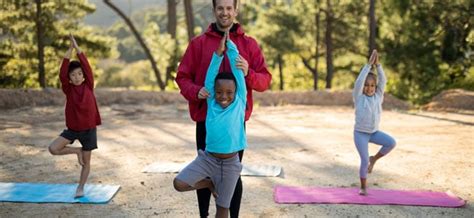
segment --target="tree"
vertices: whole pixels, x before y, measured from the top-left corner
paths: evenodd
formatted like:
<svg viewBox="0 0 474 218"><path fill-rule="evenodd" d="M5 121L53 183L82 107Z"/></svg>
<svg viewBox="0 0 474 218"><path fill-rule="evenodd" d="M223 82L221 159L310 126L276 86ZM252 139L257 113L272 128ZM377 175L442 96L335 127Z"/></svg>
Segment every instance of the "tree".
<svg viewBox="0 0 474 218"><path fill-rule="evenodd" d="M333 23L334 15L332 10L331 1L332 0L327 0L325 14L326 12L326 30L325 34L326 54L326 67L327 71L326 78L326 89L331 89L332 85L331 86L334 71L333 58L333 41L332 37Z"/></svg>
<svg viewBox="0 0 474 218"><path fill-rule="evenodd" d="M38 71L39 75L38 76L39 83L42 88L46 87L45 69L44 62L44 33L43 22L41 18L42 16L42 8L41 4L42 4L41 0L37 0L35 1L36 5L36 15L35 20L36 24L37 46Z"/></svg>
<svg viewBox="0 0 474 218"><path fill-rule="evenodd" d="M318 7L318 9L315 17L316 23L315 29L316 27L315 48L316 52L315 57L315 65L314 70L311 71L313 75L313 90L317 90L318 88L318 66L320 53L319 50L320 44L319 46L320 40L320 19L321 11ZM318 6L320 2L321 1L317 0L317 4Z"/></svg>
<svg viewBox="0 0 474 218"><path fill-rule="evenodd" d="M368 58L373 50L376 49L376 40L375 42L376 34L376 29L377 23L376 25L375 8L375 0L370 0L369 13L369 49Z"/></svg>
<svg viewBox="0 0 474 218"><path fill-rule="evenodd" d="M73 32L81 45L91 56L90 60L94 61L94 56L107 56L110 51L109 46L111 39L95 33L93 28L85 25L78 25L79 20L83 18L85 15L94 11L94 6L84 1L74 1L67 4L59 4L55 2L35 1L21 1L6 1L0 4L1 13L0 20L0 67L0 87L36 87L59 86L58 73L58 59L62 57L69 46L68 33ZM97 36L93 38L89 38L85 36L95 34Z"/></svg>
<svg viewBox="0 0 474 218"><path fill-rule="evenodd" d="M305 68L311 73L313 84L313 90L320 88L318 84L318 79L324 79L326 88L333 87L333 81L335 73L339 74L338 79L343 78L344 81L352 81L344 75L353 75L358 69L363 62L357 64L359 57L366 57L365 49L360 48L367 43L365 31L368 25L361 22L366 10L364 2L354 1L349 2L337 1L338 2L331 1L328 8L327 1L311 0L306 1L302 0L292 5L291 10L296 10L296 14L303 16L313 15L314 19L302 19L301 27L301 31L298 35L297 45L300 49L298 54ZM324 59L326 71L319 68L320 59ZM346 87L352 83L336 81L339 89L342 84ZM328 30L328 20L330 24Z"/></svg>
<svg viewBox="0 0 474 218"><path fill-rule="evenodd" d="M314 36L315 42L315 54L313 57L307 58L300 54L301 59L305 67L311 72L313 79L313 90L318 90L318 82L319 72L318 72L320 53L320 36L321 24L320 26L321 15L320 0L316 0L315 3L315 10L316 12L314 16L315 18L315 38ZM310 59L314 59L315 61L314 67L312 67L310 63Z"/></svg>
<svg viewBox="0 0 474 218"><path fill-rule="evenodd" d="M106 4L113 10L123 19L134 35L137 40L140 44L144 51L150 63L155 74L156 79L159 86L161 90L165 90L165 85L161 78L161 74L158 68L155 60L148 47L143 40L140 34L136 29L132 22L131 21L121 10L108 0L104 0L105 5Z"/></svg>
<svg viewBox="0 0 474 218"><path fill-rule="evenodd" d="M296 44L296 40L298 37L298 33L301 32L301 19L293 10L289 10L289 5L283 4L276 4L269 8L263 16L261 21L256 28L261 31L259 34L265 48L268 47L268 51L269 57L273 59L278 66L279 72L279 89L283 90L285 86L284 83L284 73L283 71L285 63L284 59L284 55L294 53L301 49Z"/></svg>
<svg viewBox="0 0 474 218"><path fill-rule="evenodd" d="M185 11L186 21L188 36L188 41L192 41L191 40L194 36L194 20L192 4L192 0L184 0L184 5Z"/></svg>
<svg viewBox="0 0 474 218"><path fill-rule="evenodd" d="M177 20L177 16L176 9L177 1L175 0L169 0L167 1L168 15L167 32L170 34L175 43L174 44L173 54L170 56L168 67L166 68L165 83L166 84L168 84L168 80L169 81L174 79L171 74L171 72L175 69L177 64L179 60L179 54L178 40L176 36Z"/></svg>
<svg viewBox="0 0 474 218"><path fill-rule="evenodd" d="M397 97L409 100L418 104L426 103L433 96L445 89L455 87L463 82L472 66L472 57L473 41L468 39L472 33L472 14L474 3L468 0L445 2L441 1L429 2L389 1L383 6L384 14L383 21L385 25L383 29L382 40L383 50L388 51L386 60L386 64L396 73L397 79L394 83L392 91ZM474 87L474 83L469 86Z"/></svg>

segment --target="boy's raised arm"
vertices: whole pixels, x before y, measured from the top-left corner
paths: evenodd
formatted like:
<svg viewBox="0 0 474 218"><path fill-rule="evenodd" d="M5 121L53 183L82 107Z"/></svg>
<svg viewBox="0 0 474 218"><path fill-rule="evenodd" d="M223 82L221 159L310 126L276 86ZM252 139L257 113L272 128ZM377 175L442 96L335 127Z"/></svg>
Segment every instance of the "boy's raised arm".
<svg viewBox="0 0 474 218"><path fill-rule="evenodd" d="M215 52L212 57L211 62L208 68L205 81L205 87L207 91L208 91L210 96L206 99L210 99L214 98L215 93L214 90L215 83L215 79L218 73L219 68L223 59L223 56L218 56Z"/></svg>
<svg viewBox="0 0 474 218"><path fill-rule="evenodd" d="M60 73L59 75L61 83L61 86L64 93L67 93L70 87L68 72L68 69L71 55L73 48L72 42L62 61L60 68Z"/></svg>
<svg viewBox="0 0 474 218"><path fill-rule="evenodd" d="M210 100L214 98L215 94L214 85L215 87L215 79L217 75L222 61L224 56L222 55L225 49L225 43L227 36L227 34L225 34L221 41L219 46L215 52L213 53L212 58L207 71L204 85L206 90L209 92L209 97L206 99Z"/></svg>
<svg viewBox="0 0 474 218"><path fill-rule="evenodd" d="M246 100L247 91L246 87L245 78L244 72L239 68L237 68L236 63L237 58L239 58L239 52L236 45L231 41L233 40L228 39L226 44L227 44L228 51L227 49L227 55L229 59L230 64L232 73L233 73L235 78L236 78L236 94L242 99Z"/></svg>
<svg viewBox="0 0 474 218"><path fill-rule="evenodd" d="M92 89L94 89L94 78L93 76L91 67L85 55L80 49L75 39L71 33L70 35L70 39L73 45L76 50L79 61L80 61L84 76L85 80L85 83Z"/></svg>
<svg viewBox="0 0 474 218"><path fill-rule="evenodd" d="M94 89L94 79L91 67L89 63L87 58L83 52L78 52L77 55L79 60L81 64L81 66L84 72L85 83L92 89Z"/></svg>

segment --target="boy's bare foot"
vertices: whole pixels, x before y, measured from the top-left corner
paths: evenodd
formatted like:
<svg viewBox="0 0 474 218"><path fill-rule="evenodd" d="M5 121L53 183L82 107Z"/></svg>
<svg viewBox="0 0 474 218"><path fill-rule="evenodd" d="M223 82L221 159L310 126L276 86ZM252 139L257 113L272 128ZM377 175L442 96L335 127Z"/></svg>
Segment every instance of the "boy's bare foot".
<svg viewBox="0 0 474 218"><path fill-rule="evenodd" d="M367 190L364 188L360 188L359 193L359 195L366 196L367 194Z"/></svg>
<svg viewBox="0 0 474 218"><path fill-rule="evenodd" d="M375 164L375 160L374 156L370 156L369 159L368 173L371 173Z"/></svg>
<svg viewBox="0 0 474 218"><path fill-rule="evenodd" d="M84 196L83 188L79 188L79 186L76 191L75 197L73 198L79 198Z"/></svg>
<svg viewBox="0 0 474 218"><path fill-rule="evenodd" d="M84 166L83 155L82 150L81 150L77 153L78 159L78 161L81 166Z"/></svg>

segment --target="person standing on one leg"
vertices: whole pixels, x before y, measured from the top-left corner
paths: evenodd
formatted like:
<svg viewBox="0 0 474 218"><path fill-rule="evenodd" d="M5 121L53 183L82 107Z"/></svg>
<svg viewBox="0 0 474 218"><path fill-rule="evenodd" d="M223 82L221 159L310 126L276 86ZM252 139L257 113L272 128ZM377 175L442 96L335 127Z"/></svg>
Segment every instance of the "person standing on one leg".
<svg viewBox="0 0 474 218"><path fill-rule="evenodd" d="M70 35L71 44L62 62L60 69L60 79L63 91L66 96L65 116L67 128L49 146L50 153L54 155L59 155L76 154L78 158L78 162L82 166L79 183L74 197L80 197L84 196L84 186L87 180L90 171L91 151L97 148L97 139L96 126L101 124L101 120L94 93L94 83L93 74L90 66L85 54L81 51L72 35ZM76 50L79 61L70 61L72 49ZM68 144L72 144L76 139L80 141L82 148L69 147Z"/></svg>
<svg viewBox="0 0 474 218"><path fill-rule="evenodd" d="M247 141L244 127L245 109L247 101L247 93L243 71L237 68L236 63L239 53L235 45L232 40L228 40L227 32L222 39L220 44L212 58L207 74L205 82L205 87L209 94L207 101L208 107L206 121L206 150L198 150L198 155L195 160L183 169L176 177L172 183L177 191L187 191L199 189L206 189L212 192L215 198L216 206L216 217L228 217L231 200L242 169L242 165L239 160L238 152L247 147ZM231 66L232 72L228 73L224 72L219 73L218 70L224 58L223 54L227 46L227 53Z"/></svg>
<svg viewBox="0 0 474 218"><path fill-rule="evenodd" d="M378 129L382 109L382 105L384 94L384 90L386 83L386 78L384 72L380 63L377 51L375 49L370 56L369 63L364 66L355 82L353 93L353 99L355 106L355 116L354 141L361 160L359 173L360 179L360 195L367 195L367 174L371 173L375 164L379 159L387 154L395 147L396 143L394 139L389 135L383 132ZM368 145L369 141L382 146L375 156L369 156ZM375 67L376 67L378 75L378 82L377 80L377 76L370 70Z"/></svg>
<svg viewBox="0 0 474 218"><path fill-rule="evenodd" d="M204 88L204 84L207 68L208 67L215 49L219 46L220 41L225 32L229 31L229 37L236 45L240 53L235 65L244 72L247 92L247 103L245 113L245 122L250 118L253 107L252 90L263 92L270 87L271 75L267 68L263 55L255 39L245 34L243 29L240 24L234 22L237 15L237 0L212 0L215 23L211 23L205 32L191 40L183 57L178 68L178 72L176 77L176 81L180 89L181 94L185 97L189 104L189 110L192 120L196 122L196 138L197 150L205 150L206 146L206 120L207 104L206 99L209 95L208 91ZM242 183L239 177L230 206L230 217L238 217L242 192ZM207 217L211 192L207 189L199 189L197 192L200 215L202 217ZM229 60L225 57L219 72L231 72L230 67ZM243 150L239 152L239 159L242 161L243 154Z"/></svg>

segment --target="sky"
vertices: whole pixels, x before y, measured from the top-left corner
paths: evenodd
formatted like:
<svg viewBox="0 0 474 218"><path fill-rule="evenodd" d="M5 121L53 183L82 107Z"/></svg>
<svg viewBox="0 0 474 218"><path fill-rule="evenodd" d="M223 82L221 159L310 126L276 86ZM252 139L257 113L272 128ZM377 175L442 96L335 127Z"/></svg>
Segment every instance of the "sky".
<svg viewBox="0 0 474 218"><path fill-rule="evenodd" d="M103 27L108 27L114 23L120 17L101 0L89 0L89 2L96 5L96 11L93 13L85 17L85 23L92 25ZM131 15L133 11L142 9L146 7L157 6L166 4L166 0L113 0L112 2L123 11L126 15Z"/></svg>

